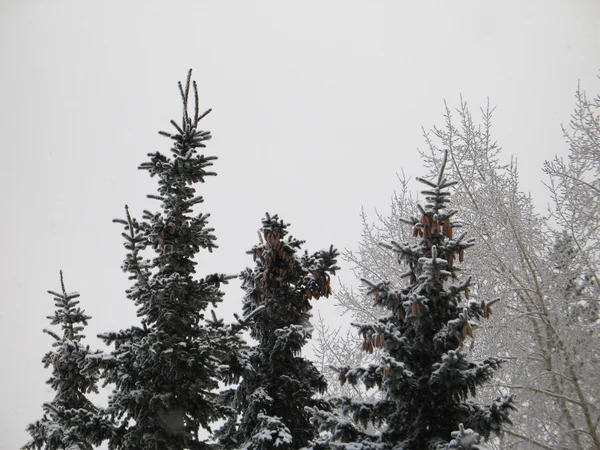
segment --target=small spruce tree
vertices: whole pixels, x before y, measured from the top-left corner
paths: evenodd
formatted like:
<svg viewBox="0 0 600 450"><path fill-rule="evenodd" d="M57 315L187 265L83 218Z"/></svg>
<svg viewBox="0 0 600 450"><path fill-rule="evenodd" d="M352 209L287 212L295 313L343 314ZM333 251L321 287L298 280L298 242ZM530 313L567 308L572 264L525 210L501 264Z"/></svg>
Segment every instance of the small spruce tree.
<svg viewBox="0 0 600 450"><path fill-rule="evenodd" d="M455 448L475 448L479 441L499 432L503 423L509 423L508 413L512 408L511 397L500 397L490 405L482 405L473 399L477 387L488 381L501 364L501 359L491 357L479 362L472 361L463 346L473 337L473 329L479 320L489 316L491 302L471 300L469 290L470 278L460 282L457 262L463 261L465 251L475 243L463 234L454 235L456 211L449 210L450 194L447 189L454 184L444 177L445 160L435 182L417 179L428 187L423 193L426 202L424 207L418 206L421 216L405 220L413 229L414 242L381 244L397 256L398 263L407 266L402 276L409 280L405 286L395 288L388 282L372 283L365 279L366 294L374 297L376 303L389 312L375 322L357 325L363 340L363 350L372 353L379 350L381 362L358 368L340 368L340 381L355 384L361 381L368 389L377 385L384 395L382 399L374 402L353 401L347 398L336 400L337 404L359 424L382 426L380 433L374 436L365 435L347 421L339 420L332 414L316 414L315 419L323 430L329 430L329 438L321 440L316 448L417 450Z"/></svg>
<svg viewBox="0 0 600 450"><path fill-rule="evenodd" d="M195 277L195 256L201 249L211 251L216 248L214 230L208 227L208 214L193 214L193 207L203 201L202 196L195 196L194 184L216 174L207 170L216 157L202 155L199 151L211 137L210 132L199 129L200 122L210 111L200 114L198 108L198 93L196 83L191 83L191 70L184 85L178 83L184 107L181 124L171 120L175 133L159 132L173 141L169 156L157 152L149 154L149 160L138 167L158 179L158 195L148 195L161 203L161 212L144 211L142 221L134 220L126 207L126 218L114 220L125 226L124 238L127 255L122 267L134 284L127 291L127 297L137 305L141 324L122 331L101 335L105 342L114 346L112 357L106 364L106 382L116 385L109 403L110 411L120 422L110 443L112 449L192 450L210 448L198 431L202 429L210 431L211 422L226 417L231 412L218 395L219 381L230 375L230 363L236 361L237 349L241 344L236 329L205 317L207 307L220 303L223 295L219 288L232 277L220 274L213 274L200 279ZM191 87L195 110L189 109ZM153 259L143 258L146 251L155 253Z"/></svg>
<svg viewBox="0 0 600 450"><path fill-rule="evenodd" d="M301 350L311 336L312 328L309 322L311 306L310 300L331 295L330 277L339 269L336 265L337 250L332 247L310 255L306 252L299 254L303 242L288 235L288 225L276 216L267 215L262 221L261 242L249 251L255 261L254 269L246 269L241 275L243 289L246 293L243 302L243 310L246 317L251 318L250 334L258 342L250 350L249 365L243 374L243 378L233 396L233 405L241 414L238 422L231 422L224 427L221 442L226 449L262 450L299 449L307 445L314 435L307 406L318 410L328 409L327 401L317 396L326 390L326 382L313 363L301 356Z"/></svg>
<svg viewBox="0 0 600 450"><path fill-rule="evenodd" d="M54 315L48 316L53 326L59 325L62 330L62 335L50 330L43 330L56 340L52 345L54 349L46 354L42 360L45 368L52 367L52 376L47 382L57 394L52 401L43 404L44 415L41 419L28 426L27 430L33 439L22 449L71 450L90 450L110 436L111 424L103 410L97 407L86 397L87 393L98 392L97 384L100 376L99 361L102 357L101 351L91 351L89 346L84 346L81 341L85 337L82 333L90 318L78 305L78 293L65 291L62 270L60 276L61 292L47 291L54 297L55 307Z"/></svg>

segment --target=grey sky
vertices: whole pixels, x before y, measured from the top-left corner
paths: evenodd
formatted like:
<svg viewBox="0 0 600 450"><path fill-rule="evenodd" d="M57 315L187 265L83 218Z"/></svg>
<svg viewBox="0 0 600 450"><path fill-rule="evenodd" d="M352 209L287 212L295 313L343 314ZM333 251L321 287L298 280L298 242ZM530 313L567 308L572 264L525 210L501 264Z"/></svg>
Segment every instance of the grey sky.
<svg viewBox="0 0 600 450"><path fill-rule="evenodd" d="M355 247L360 235L360 207L386 209L402 168L410 177L423 174L416 149L424 147L420 127L443 123L443 100L457 107L460 92L475 111L489 99L497 107L494 124L495 137L507 153L518 156L523 185L544 205L541 167L543 160L566 151L559 125L568 121L578 80L590 92L600 92L600 2L595 1L409 2L340 2L56 1L0 1L0 138L3 151L1 261L4 298L0 312L0 449L14 449L28 440L23 428L41 415L41 403L53 395L44 382L50 374L39 364L52 339L41 333L54 306L46 290L59 288L58 270L64 270L67 289L80 291L82 305L93 318L87 336L131 325L135 312L123 295L128 282L120 267L124 254L119 229L110 219L122 215L125 202L138 217L143 208L156 206L144 196L154 191L154 181L135 169L149 151L169 152L169 140L158 135L181 112L176 84L193 67L204 108L214 108L203 124L214 134L206 153L220 157L214 167L219 175L198 188L207 201L197 210L211 213L220 248L214 254L200 254L199 274L217 271L237 273L252 261L244 252L253 245L264 211L276 213L292 224L292 232L314 250L333 244L340 248ZM239 308L240 290L229 289L225 315ZM336 309L330 306L327 317L334 323Z"/></svg>

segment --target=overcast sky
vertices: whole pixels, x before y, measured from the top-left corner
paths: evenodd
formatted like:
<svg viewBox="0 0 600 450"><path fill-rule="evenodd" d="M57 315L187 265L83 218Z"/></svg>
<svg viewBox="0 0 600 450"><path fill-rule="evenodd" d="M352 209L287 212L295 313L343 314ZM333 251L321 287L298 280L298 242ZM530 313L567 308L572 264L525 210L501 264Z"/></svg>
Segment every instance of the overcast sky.
<svg viewBox="0 0 600 450"><path fill-rule="evenodd" d="M58 269L64 270L67 289L80 291L82 305L93 318L87 333L93 346L96 333L127 327L135 321L134 310L123 295L128 281L120 269L124 254L120 230L110 219L122 216L125 203L137 215L151 205L144 195L154 192L154 182L136 168L148 152L168 152L170 142L156 132L170 129L169 120L181 117L177 84L192 67L199 86L202 107L214 110L202 123L214 134L206 153L220 157L213 167L219 175L198 188L206 202L197 210L211 213L220 248L212 254L199 255L199 273L216 272L237 273L252 261L245 251L253 245L264 212L279 213L311 252L335 243L338 248L355 248L361 234L359 211L386 210L401 170L412 177L424 174L416 148L424 148L420 126L443 125L443 101L456 108L461 93L475 111L489 99L497 107L493 131L505 154L518 156L523 185L543 208L546 200L541 167L544 160L566 152L559 125L568 121L578 81L591 93L600 92L600 1L421 2L287 1L58 1L0 0L0 141L3 160L1 258L3 297L0 313L0 450L17 448L29 439L23 428L41 416L41 402L52 399L52 391L44 383L50 374L39 362L53 340L42 332L54 307L47 289L59 290ZM224 316L239 310L241 291L230 288ZM326 318L335 324L337 308L329 307Z"/></svg>

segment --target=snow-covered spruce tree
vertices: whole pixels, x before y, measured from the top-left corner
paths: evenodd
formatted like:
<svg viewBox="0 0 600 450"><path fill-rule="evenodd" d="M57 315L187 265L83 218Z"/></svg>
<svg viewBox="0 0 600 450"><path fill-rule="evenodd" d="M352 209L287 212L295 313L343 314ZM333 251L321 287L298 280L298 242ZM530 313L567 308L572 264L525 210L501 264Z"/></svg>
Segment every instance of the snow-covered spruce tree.
<svg viewBox="0 0 600 450"><path fill-rule="evenodd" d="M207 308L220 302L223 294L218 287L232 277L216 274L199 279L195 278L195 255L202 249L212 251L216 246L212 228L207 226L208 214L193 214L193 207L203 201L202 196L195 196L194 184L216 174L206 170L216 158L197 153L211 136L209 132L200 130L199 123L210 111L200 114L198 110L198 96L196 83L191 84L191 70L184 87L179 83L183 104L182 123L171 121L176 133L159 132L174 141L169 156L157 152L148 155L150 159L139 166L158 179L158 195L147 196L161 202L161 212L144 211L142 221L133 220L126 207L126 220L114 220L125 226L124 238L127 255L122 267L134 282L126 296L137 304L141 325L117 332L107 333L100 336L107 344L114 345L111 359L107 361L105 381L116 385L109 402L109 409L119 423L115 433L109 444L111 449L204 449L210 447L199 436L200 427L209 431L211 422L224 417L231 411L220 402L218 393L219 381L228 375L237 354L234 347L240 344L236 331L216 320L211 321L204 318ZM154 252L153 260L143 259L144 251ZM194 111L188 108L193 85Z"/></svg>
<svg viewBox="0 0 600 450"><path fill-rule="evenodd" d="M47 382L57 394L52 401L43 405L44 414L42 419L28 426L27 430L33 438L23 449L70 450L85 450L92 449L110 436L111 424L104 412L92 404L85 394L98 391L97 386L100 374L97 361L102 352L90 350L89 346L84 346L81 341L85 337L82 333L90 318L78 305L79 294L75 292L66 293L62 272L60 272L61 292L48 291L55 299L55 314L49 317L52 326L61 325L62 335L49 330L43 330L56 340L52 345L54 349L46 354L42 360L45 368L52 366L52 376Z"/></svg>
<svg viewBox="0 0 600 450"><path fill-rule="evenodd" d="M338 268L336 264L337 251L333 247L310 255L306 252L299 254L303 242L288 235L288 225L276 216L267 215L262 221L261 242L249 251L256 263L254 269L246 269L241 275L244 291L243 310L247 318L251 317L250 334L258 342L250 350L250 362L237 389L232 395L232 403L240 413L239 421L226 424L220 440L226 449L268 450L300 449L307 445L314 435L310 420L310 413L304 408L311 407L319 410L328 408L327 402L317 396L326 390L326 382L312 362L302 357L301 350L311 336L312 328L309 322L311 306L310 300L331 295L330 278Z"/></svg>
<svg viewBox="0 0 600 450"><path fill-rule="evenodd" d="M465 437L464 448L474 448L480 438L487 439L493 433L498 433L503 423L508 422L508 414L512 406L510 397L501 397L489 405L483 405L473 400L477 387L489 381L500 365L500 359L488 358L479 362L472 361L463 347L471 337L478 320L489 316L491 302L469 300L469 278L463 281L458 280L459 270L454 264L463 260L466 249L473 245L473 241L466 238L464 233L454 236L453 230L457 225L453 220L456 211L446 209L451 198L447 188L456 183L445 180L443 164L436 182L418 179L429 187L422 192L426 200L425 207L418 207L422 217L406 220L413 228L414 242L383 244L397 256L397 262L407 267L403 275L411 282L397 290L387 281L371 282L364 280L368 293L374 296L376 302L388 310L388 314L371 323L357 325L363 340L363 349L368 352L381 348L381 363L357 368L341 367L340 382L361 383L367 387L378 386L385 396L376 402L361 402L342 398L335 402L359 424L383 424L381 433L375 436L367 436L326 414L316 415L322 430L330 429L331 441L322 440L316 448L418 450L448 448L461 448L456 442L457 438Z"/></svg>

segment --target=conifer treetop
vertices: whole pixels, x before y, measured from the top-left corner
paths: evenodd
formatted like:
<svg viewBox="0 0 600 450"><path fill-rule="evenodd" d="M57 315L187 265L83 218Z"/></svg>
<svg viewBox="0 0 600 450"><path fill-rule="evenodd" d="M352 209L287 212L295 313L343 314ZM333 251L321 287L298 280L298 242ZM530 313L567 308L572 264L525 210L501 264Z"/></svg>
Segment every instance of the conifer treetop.
<svg viewBox="0 0 600 450"><path fill-rule="evenodd" d="M196 257L199 252L216 248L214 229L208 226L208 214L194 212L194 206L204 201L195 191L195 184L216 173L208 170L216 158L199 153L211 136L210 132L199 129L200 122L210 111L200 114L197 85L191 79L191 70L185 83L178 84L183 106L181 123L170 121L175 130L171 133L159 132L173 143L169 154L149 153L149 160L139 165L158 181L158 192L147 197L161 202L157 212L144 211L139 221L132 216L126 206L126 218L113 221L124 226L124 245L127 251L122 268L133 282L126 292L128 298L137 304L141 325L99 336L108 344L115 345L106 367L106 382L116 385L109 403L109 410L120 423L109 445L116 450L131 450L143 448L157 448L170 450L205 449L210 446L201 438L200 429L210 431L213 422L231 415L232 410L221 402L218 392L219 383L235 376L236 368L244 365L243 344L239 335L240 326L227 326L213 314L213 319L206 317L207 309L221 302L224 294L219 287L233 277L225 274L213 273L200 278L195 275ZM152 260L145 257L148 253L153 254Z"/></svg>
<svg viewBox="0 0 600 450"><path fill-rule="evenodd" d="M319 410L330 408L326 401L318 397L326 390L326 382L313 363L302 356L301 351L311 337L312 329L310 322L311 300L331 295L330 277L338 268L336 264L337 250L333 247L310 254L305 251L301 253L302 242L288 233L288 225L276 215L265 214L259 234L259 243L248 252L254 258L254 269L247 268L241 275L244 293L243 310L252 336L257 340L257 344L248 350L249 362L243 373L243 379L231 397L232 406L240 413L240 417L227 423L220 434L220 440L226 450L295 450L306 447L313 435L308 408Z"/></svg>
<svg viewBox="0 0 600 450"><path fill-rule="evenodd" d="M54 315L46 317L50 320L51 325L60 325L63 332L63 337L71 341L79 341L86 336L81 333L91 317L85 314L83 310L78 306L79 301L74 299L80 298L80 294L76 292L67 293L64 282L62 269L59 272L60 276L61 294L51 290L46 291L54 296L55 308ZM43 331L54 337L58 341L62 339L59 336L48 330Z"/></svg>
<svg viewBox="0 0 600 450"><path fill-rule="evenodd" d="M453 230L461 225L454 220L456 212L449 208L450 198L449 188L455 184L444 177L445 159L435 181L418 179L428 187L422 192L425 197L425 206L418 206L421 216L403 220L413 228L413 241L382 243L384 247L396 256L396 261L407 268L402 276L408 280L397 287L386 281L372 282L364 279L366 295L374 297L375 303L389 311L374 321L355 325L363 339L363 350L372 354L378 348L378 361L365 367L340 367L340 383L361 383L368 389L376 387L382 391L383 398L372 403L340 399L334 401L358 424L366 428L370 423L383 428L379 435L367 436L332 416L317 418L322 430L329 430L334 441L333 448L359 450L375 448L413 450L446 448L454 431L461 430L455 435L466 442L474 437L486 439L493 433L498 433L503 423L509 423L508 413L512 406L510 397L500 398L490 405L483 405L473 400L477 387L489 381L502 362L499 358L492 357L474 362L463 347L473 339L475 329L481 319L489 317L491 302L471 299L470 278L461 280L458 263L464 260L466 250L475 243L463 233L455 236ZM466 432L461 425L474 431Z"/></svg>
<svg viewBox="0 0 600 450"><path fill-rule="evenodd" d="M109 437L112 432L112 424L102 409L98 408L86 397L86 393L98 392L97 386L100 376L100 365L103 355L101 351L91 351L89 346L85 346L80 342L85 337L82 333L90 318L79 306L79 292L66 292L62 270L60 276L61 292L47 291L54 297L55 313L48 317L52 326L61 326L62 334L46 329L42 330L54 338L52 349L42 359L45 368L52 367L52 376L46 381L56 393L53 400L43 404L44 415L41 419L28 426L27 430L33 438L23 449L34 449L59 450L68 448L90 450Z"/></svg>

